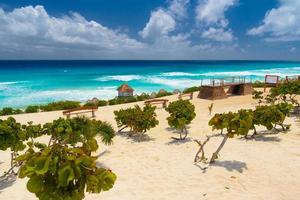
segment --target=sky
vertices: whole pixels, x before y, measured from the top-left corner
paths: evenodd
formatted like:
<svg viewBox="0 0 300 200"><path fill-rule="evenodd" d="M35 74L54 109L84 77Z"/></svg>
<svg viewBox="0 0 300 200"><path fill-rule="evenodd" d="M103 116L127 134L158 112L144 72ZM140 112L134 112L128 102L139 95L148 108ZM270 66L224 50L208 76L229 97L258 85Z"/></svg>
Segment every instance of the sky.
<svg viewBox="0 0 300 200"><path fill-rule="evenodd" d="M116 60L120 59L141 60L208 60L212 59L233 60L300 60L300 0L0 0L0 59L111 59Z"/></svg>

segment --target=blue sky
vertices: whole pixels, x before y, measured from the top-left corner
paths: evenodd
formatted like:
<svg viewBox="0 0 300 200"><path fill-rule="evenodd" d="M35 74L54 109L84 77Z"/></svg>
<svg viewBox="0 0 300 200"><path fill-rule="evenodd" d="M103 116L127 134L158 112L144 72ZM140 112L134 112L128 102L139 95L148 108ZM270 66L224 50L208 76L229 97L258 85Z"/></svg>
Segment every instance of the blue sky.
<svg viewBox="0 0 300 200"><path fill-rule="evenodd" d="M300 0L150 0L45 0L39 1L35 0L0 0L0 59L257 59L300 60Z"/></svg>

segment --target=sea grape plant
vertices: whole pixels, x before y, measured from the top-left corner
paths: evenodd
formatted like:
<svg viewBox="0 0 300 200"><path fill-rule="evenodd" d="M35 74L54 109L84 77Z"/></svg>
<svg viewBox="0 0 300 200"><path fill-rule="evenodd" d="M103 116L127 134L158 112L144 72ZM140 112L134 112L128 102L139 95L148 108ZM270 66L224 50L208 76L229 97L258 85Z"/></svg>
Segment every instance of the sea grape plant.
<svg viewBox="0 0 300 200"><path fill-rule="evenodd" d="M115 117L115 119L117 123L117 126L121 129L117 132L121 132L124 129L129 127L130 131L129 135L136 134L143 134L145 133L152 128L153 128L159 124L159 122L156 118L157 116L155 112L155 107L150 105L147 105L142 108L140 106L136 105L132 108L122 109L118 111L114 111Z"/></svg>
<svg viewBox="0 0 300 200"><path fill-rule="evenodd" d="M270 92L271 95L276 97L283 102L290 102L295 105L300 106L300 104L297 100L297 96L300 95L300 81L298 80L294 81L291 81L280 84L276 87L271 89Z"/></svg>
<svg viewBox="0 0 300 200"><path fill-rule="evenodd" d="M95 138L98 135L102 137L102 141L108 144L112 143L112 138L114 137L113 130L110 125L101 121L92 120L82 117L78 117L71 119L65 119L61 118L45 125L43 131L51 137L48 145L41 145L34 148L31 145L25 153L16 158L17 162L22 163L19 172L19 178L28 178L27 187L28 191L32 192L41 200L55 199L62 200L71 199L80 200L84 198L85 192L98 193L102 191L106 191L112 188L116 179L116 175L108 169L97 167L97 156L92 156L92 153L98 150L98 144Z"/></svg>
<svg viewBox="0 0 300 200"><path fill-rule="evenodd" d="M180 138L174 138L172 139L180 140L184 140L187 136L188 132L187 127L192 121L196 116L195 110L195 106L188 100L179 100L170 103L166 110L170 114L167 120L170 127L177 129L180 131Z"/></svg>
<svg viewBox="0 0 300 200"><path fill-rule="evenodd" d="M263 93L264 92L260 91L254 90L252 94L253 95L252 98L256 100L258 100L258 104L260 105L263 101L264 98Z"/></svg>
<svg viewBox="0 0 300 200"><path fill-rule="evenodd" d="M293 106L287 103L281 103L279 104L271 105L267 105L257 106L255 110L247 109L242 109L235 113L231 112L219 114L214 115L209 122L209 126L212 126L212 130L220 130L222 134L224 129L227 133L223 134L223 140L215 152L210 159L209 163L213 163L218 157L219 153L225 144L228 138L232 138L235 136L243 136L247 139L248 133L252 130L254 130L254 134L251 136L254 137L257 133L255 126L263 126L270 130L274 128L278 125L281 126L283 131L287 130L291 126L287 125L284 125L284 121L290 112ZM202 144L201 141L195 140L199 145L199 149L194 159L194 163L201 161L205 163L207 159L204 155L204 146L209 140L210 136L209 135L205 141ZM202 153L201 158L198 154Z"/></svg>
<svg viewBox="0 0 300 200"><path fill-rule="evenodd" d="M15 162L15 158L19 155L18 154L19 151L23 151L26 147L25 143L24 142L30 139L29 145L35 146L39 146L40 144L36 142L33 141L33 139L38 137L42 135L42 129L41 125L35 125L31 122L30 121L27 125L23 125L17 122L14 118L10 117L5 120L0 120L0 150L5 151L10 148L11 154L11 168L6 172L5 172L4 176L9 174L10 172L15 173L13 169L19 165Z"/></svg>
<svg viewBox="0 0 300 200"><path fill-rule="evenodd" d="M228 138L232 138L235 136L240 136L238 135L246 136L251 129L253 129L253 121L252 112L248 110L241 109L236 113L229 112L222 115L223 120L221 122L225 127L227 132L226 133L223 137L223 139L221 143L217 149L213 154L209 162L212 163L218 158L219 153L224 146ZM210 121L209 124L213 124L214 127L215 125L216 124ZM215 117L211 119L215 122L216 118L217 117Z"/></svg>

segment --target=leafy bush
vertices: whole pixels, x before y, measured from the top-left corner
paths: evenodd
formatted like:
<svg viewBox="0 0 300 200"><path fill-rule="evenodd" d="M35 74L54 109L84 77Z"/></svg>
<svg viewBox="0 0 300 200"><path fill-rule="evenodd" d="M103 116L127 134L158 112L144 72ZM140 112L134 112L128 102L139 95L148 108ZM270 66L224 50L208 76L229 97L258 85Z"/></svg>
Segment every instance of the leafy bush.
<svg viewBox="0 0 300 200"><path fill-rule="evenodd" d="M19 114L23 113L23 111L19 109L14 109L10 107L6 107L1 110L0 111L0 115L5 116L6 115L10 115Z"/></svg>
<svg viewBox="0 0 300 200"><path fill-rule="evenodd" d="M170 92L163 92L165 93L160 93L156 94L155 98L158 98L172 95L174 94Z"/></svg>
<svg viewBox="0 0 300 200"><path fill-rule="evenodd" d="M143 101L151 98L150 95L146 94L142 94L136 97L137 101Z"/></svg>
<svg viewBox="0 0 300 200"><path fill-rule="evenodd" d="M186 137L188 133L186 126L191 123L192 120L196 117L195 108L195 107L190 101L186 100L179 100L169 104L169 105L166 109L166 111L170 113L170 116L166 119L168 120L168 124L173 128L180 130L180 138L173 138L175 139L184 140Z"/></svg>
<svg viewBox="0 0 300 200"><path fill-rule="evenodd" d="M25 109L25 113L37 113L39 110L39 106L29 106Z"/></svg>
<svg viewBox="0 0 300 200"><path fill-rule="evenodd" d="M98 104L99 107L106 106L108 105L108 102L105 100L100 100L99 99Z"/></svg>
<svg viewBox="0 0 300 200"><path fill-rule="evenodd" d="M190 87L183 90L183 93L190 93L199 91L201 87L193 86L195 87Z"/></svg>
<svg viewBox="0 0 300 200"><path fill-rule="evenodd" d="M256 81L251 85L255 88L264 88L265 86L264 82L258 81Z"/></svg>
<svg viewBox="0 0 300 200"><path fill-rule="evenodd" d="M220 130L226 129L227 131L223 138L222 142L221 143L210 159L210 163L213 163L218 157L219 153L224 146L228 138L232 138L235 136L240 136L238 135L246 136L250 130L254 129L253 120L253 114L252 110L247 110L241 109L236 113L230 112L221 114L217 114L209 121L209 125L213 127L213 130L217 129ZM203 145L200 144L201 149L203 149ZM207 160L202 158L201 160Z"/></svg>
<svg viewBox="0 0 300 200"><path fill-rule="evenodd" d="M264 97L263 96L263 92L261 91L254 90L252 94L253 95L252 98L256 100L258 100L259 106L261 104Z"/></svg>
<svg viewBox="0 0 300 200"><path fill-rule="evenodd" d="M17 157L19 151L23 151L26 147L24 143L24 141L38 137L42 135L41 129L41 125L33 125L31 122L26 125L22 125L19 123L17 123L15 119L11 117L10 117L5 120L0 120L0 150L4 151L8 149L10 149L11 153L11 169L8 170L4 175L4 176L12 172L14 173L14 168L19 165L15 162L16 155Z"/></svg>
<svg viewBox="0 0 300 200"><path fill-rule="evenodd" d="M97 104L92 102L88 102L84 104L84 107L88 107L93 106L91 107L97 106Z"/></svg>
<svg viewBox="0 0 300 200"><path fill-rule="evenodd" d="M98 145L95 136L100 135L105 143L110 143L114 135L113 130L109 124L100 121L92 120L82 117L70 119L61 118L45 125L42 131L51 136L48 146L44 145L36 146L37 150L32 146L22 155L17 158L17 161L22 164L19 171L19 178L29 178L27 185L27 189L36 195L40 200L53 199L84 199L85 192L98 193L102 191L106 191L112 188L116 179L116 175L109 170L97 167L96 162L97 158L90 154L98 149Z"/></svg>
<svg viewBox="0 0 300 200"><path fill-rule="evenodd" d="M300 106L299 102L297 100L297 96L300 95L300 81L289 81L291 82L286 82L281 84L277 87L271 89L270 91L270 95L277 98L277 100L282 100L280 101L286 102L290 101L293 104L297 104L295 105Z"/></svg>
<svg viewBox="0 0 300 200"><path fill-rule="evenodd" d="M257 106L255 110L253 112L253 117L254 125L260 125L264 126L268 130L270 130L276 127L276 125L277 125L281 126L283 131L284 131L290 126L285 127L283 123L290 112L292 108L292 105L287 103L282 103L280 104L273 105L267 106ZM255 133L256 135L256 130Z"/></svg>
<svg viewBox="0 0 300 200"><path fill-rule="evenodd" d="M125 128L130 128L130 136L131 134L142 133L140 134L146 133L146 131L151 129L155 127L159 123L157 119L156 118L155 107L154 107L150 105L146 105L143 109L137 105L136 104L134 108L132 108L122 109L118 111L114 111L115 117L115 119L117 123L118 128L120 128L119 132L123 130Z"/></svg>
<svg viewBox="0 0 300 200"><path fill-rule="evenodd" d="M46 105L40 106L40 109L43 111L48 111L65 110L75 108L81 107L80 106L80 102L74 101L60 101L56 102L50 103Z"/></svg>

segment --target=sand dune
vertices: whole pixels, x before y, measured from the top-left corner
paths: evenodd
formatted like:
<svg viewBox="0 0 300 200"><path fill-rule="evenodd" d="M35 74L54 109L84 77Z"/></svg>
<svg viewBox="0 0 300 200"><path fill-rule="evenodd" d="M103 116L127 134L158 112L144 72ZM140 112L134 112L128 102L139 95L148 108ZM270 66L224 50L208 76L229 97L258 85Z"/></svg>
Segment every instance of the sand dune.
<svg viewBox="0 0 300 200"><path fill-rule="evenodd" d="M207 107L212 102L195 98L192 102L196 107L197 116L190 126L187 140L183 142L174 142L171 138L175 133L168 127L166 119L168 113L162 109L157 109L158 118L160 122L159 126L151 130L146 134L150 137L142 142L138 142L133 138L129 138L125 135L119 135L114 138L114 144L110 146L101 145L98 153L102 154L99 160L99 165L103 165L113 170L118 176L115 186L110 191L99 194L87 194L86 199L121 200L179 200L183 199L188 200L205 199L214 200L224 199L245 200L249 199L262 200L300 200L300 155L299 151L300 145L300 131L295 118L289 117L286 122L292 124L292 129L289 133L271 134L265 135L253 140L246 141L239 138L229 139L221 153L220 157L216 163L204 171L198 166L193 164L193 159L198 147L192 139L199 139L203 140L205 136L213 133L207 123L210 118ZM26 200L35 199L34 195L26 190L26 180L19 179L6 185L0 185L0 200ZM243 108L254 108L255 103L250 96L236 96L214 102L213 114L217 112L234 111ZM62 116L62 111L31 114L25 114L14 116L18 121L24 123L30 120L36 123L45 123ZM110 121L116 129L113 111L121 108L128 107L135 104L127 104L99 108L96 114L98 119ZM4 152L0 151L0 173L9 166L9 151ZM206 147L207 154L211 154L221 141L222 137L214 137ZM169 100L175 100L177 96L170 96Z"/></svg>

